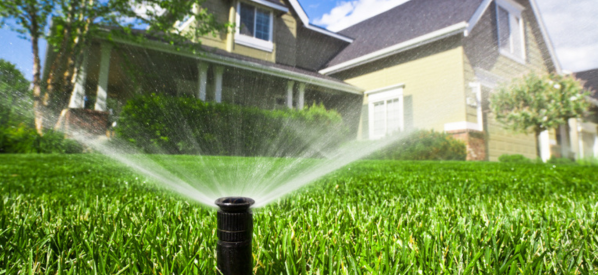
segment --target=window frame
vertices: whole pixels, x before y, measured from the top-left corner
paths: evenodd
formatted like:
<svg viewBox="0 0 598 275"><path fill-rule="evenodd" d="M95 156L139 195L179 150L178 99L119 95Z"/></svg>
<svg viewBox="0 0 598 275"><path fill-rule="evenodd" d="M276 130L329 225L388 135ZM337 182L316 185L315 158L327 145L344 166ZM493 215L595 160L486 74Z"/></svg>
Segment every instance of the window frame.
<svg viewBox="0 0 598 275"><path fill-rule="evenodd" d="M520 63L525 64L526 62L525 23L522 16L522 12L524 9L524 7L517 3L510 0L496 0L495 3L496 23L497 33L497 39L498 49L501 54ZM501 48L501 37L500 26L499 7L507 11L509 20L508 22L509 28L509 46L510 52L505 50ZM513 42L514 44L514 35L512 23L518 19L519 25L519 29L521 48L521 56L515 53L513 53L514 49Z"/></svg>
<svg viewBox="0 0 598 275"><path fill-rule="evenodd" d="M234 38L236 43L245 46L251 47L260 50L269 52L273 52L273 26L274 22L273 17L273 11L267 8L255 5L255 4L243 1L238 1L236 8L236 19L237 25ZM241 4L249 5L255 8L254 15L254 36L250 36L246 35L240 33L241 23ZM269 39L267 40L260 39L255 37L255 27L257 19L257 9L267 12L269 15Z"/></svg>
<svg viewBox="0 0 598 275"><path fill-rule="evenodd" d="M388 101L391 100L398 99L399 112L399 126L396 130L400 132L404 131L404 101L403 94L404 84L398 84L374 90L365 92L368 98L368 129L369 139L372 140L383 138L389 135L388 126L388 107ZM385 133L382 135L375 135L374 126L374 104L378 103L380 102L384 102L385 110L384 108Z"/></svg>

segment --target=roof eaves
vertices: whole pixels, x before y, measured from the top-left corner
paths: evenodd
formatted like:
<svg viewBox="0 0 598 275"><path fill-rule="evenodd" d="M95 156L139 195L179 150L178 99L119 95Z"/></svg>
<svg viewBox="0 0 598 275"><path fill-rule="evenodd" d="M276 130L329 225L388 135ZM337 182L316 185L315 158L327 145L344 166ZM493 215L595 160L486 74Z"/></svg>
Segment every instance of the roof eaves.
<svg viewBox="0 0 598 275"><path fill-rule="evenodd" d="M207 52L205 52L201 55L198 55L182 51L175 51L170 45L156 41L151 41L151 40L141 43L135 42L120 38L114 38L113 36L112 40L119 43L175 54L200 60L208 61L213 63L238 68L259 73L281 77L293 80L349 93L361 95L364 89L343 82L339 82L312 76L292 71L265 65L249 61L236 59Z"/></svg>
<svg viewBox="0 0 598 275"><path fill-rule="evenodd" d="M461 22L426 34L401 43L358 57L333 66L320 70L319 73L324 74L330 74L342 71L364 64L378 60L386 57L392 55L411 49L430 43L437 41L444 38L465 32L468 26L468 22Z"/></svg>
<svg viewBox="0 0 598 275"><path fill-rule="evenodd" d="M249 0L252 2L263 5L264 6L272 8L285 13L289 11L287 7L281 4L277 4L269 1L261 0Z"/></svg>
<svg viewBox="0 0 598 275"><path fill-rule="evenodd" d="M313 25L309 22L309 19L307 15L301 5L297 0L289 0L289 1L293 8L296 12L301 20L304 26L308 29L327 35L349 43L351 43L355 40L353 39L345 36Z"/></svg>
<svg viewBox="0 0 598 275"><path fill-rule="evenodd" d="M481 18L492 2L494 0L485 0L480 5L468 22L468 27L465 31L464 35L467 36L475 26Z"/></svg>

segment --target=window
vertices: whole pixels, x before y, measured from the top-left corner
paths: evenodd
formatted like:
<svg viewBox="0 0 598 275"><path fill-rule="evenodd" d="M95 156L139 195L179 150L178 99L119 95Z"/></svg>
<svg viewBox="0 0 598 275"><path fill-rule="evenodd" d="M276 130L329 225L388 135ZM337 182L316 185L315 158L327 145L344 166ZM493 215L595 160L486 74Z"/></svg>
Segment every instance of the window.
<svg viewBox="0 0 598 275"><path fill-rule="evenodd" d="M497 15L498 37L499 51L503 54L520 62L524 63L525 57L525 47L523 22L521 16L521 8L515 6L506 0L501 1L497 1Z"/></svg>
<svg viewBox="0 0 598 275"><path fill-rule="evenodd" d="M369 104L369 131L370 139L375 139L382 138L396 132L403 130L403 114L402 85L398 86L393 86L378 90L367 92Z"/></svg>
<svg viewBox="0 0 598 275"><path fill-rule="evenodd" d="M235 42L242 45L248 46L262 50L271 52L273 48L272 41L272 12L246 3L240 2L238 6L237 18L238 26L237 33L235 37Z"/></svg>

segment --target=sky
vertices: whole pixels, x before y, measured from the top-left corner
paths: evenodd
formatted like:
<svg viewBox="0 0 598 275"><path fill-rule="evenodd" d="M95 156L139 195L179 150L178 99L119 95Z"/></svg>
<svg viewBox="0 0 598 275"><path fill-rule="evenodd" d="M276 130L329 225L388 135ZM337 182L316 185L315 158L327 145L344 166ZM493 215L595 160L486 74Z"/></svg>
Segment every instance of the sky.
<svg viewBox="0 0 598 275"><path fill-rule="evenodd" d="M598 7L598 0L536 0L538 4L549 34L563 69L574 72L598 68ZM410 0L299 0L309 17L311 22L334 31L338 31ZM0 57L13 63L23 72L28 79L32 79L32 56L30 42L19 38L16 33L3 27L0 31ZM45 55L46 43L42 41L39 49L43 59Z"/></svg>

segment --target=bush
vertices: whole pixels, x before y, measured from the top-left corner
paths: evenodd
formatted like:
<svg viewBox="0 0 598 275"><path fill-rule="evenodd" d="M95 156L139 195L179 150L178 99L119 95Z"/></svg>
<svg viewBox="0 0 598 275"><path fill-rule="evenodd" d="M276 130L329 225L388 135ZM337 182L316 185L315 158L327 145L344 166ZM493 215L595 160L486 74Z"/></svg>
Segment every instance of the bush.
<svg viewBox="0 0 598 275"><path fill-rule="evenodd" d="M34 128L22 124L16 127L0 128L0 153L68 153L70 154L83 152L83 147L77 142L73 140L65 139L63 133L50 130L46 131L43 136L40 136Z"/></svg>
<svg viewBox="0 0 598 275"><path fill-rule="evenodd" d="M420 130L409 134L404 138L392 143L381 150L373 154L370 158L377 159L410 160L465 160L467 155L466 146L463 142L452 137L450 134L438 132L431 130Z"/></svg>
<svg viewBox="0 0 598 275"><path fill-rule="evenodd" d="M188 154L254 156L303 156L315 146L321 149L336 146L346 132L341 116L336 111L328 111L321 105L315 105L300 111L294 110L265 110L252 107L245 107L229 104L204 102L198 99L157 95L134 97L123 108L115 132L119 138L149 153Z"/></svg>
<svg viewBox="0 0 598 275"><path fill-rule="evenodd" d="M574 161L568 158L558 158L552 157L546 162L550 164L565 165L576 165L578 164Z"/></svg>
<svg viewBox="0 0 598 275"><path fill-rule="evenodd" d="M524 156L520 154L514 154L512 155L504 154L499 157L499 162L510 163L532 163L532 161Z"/></svg>

